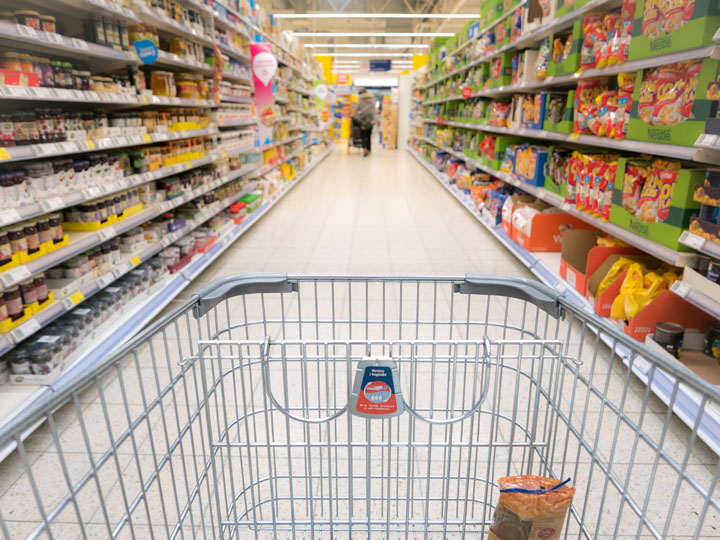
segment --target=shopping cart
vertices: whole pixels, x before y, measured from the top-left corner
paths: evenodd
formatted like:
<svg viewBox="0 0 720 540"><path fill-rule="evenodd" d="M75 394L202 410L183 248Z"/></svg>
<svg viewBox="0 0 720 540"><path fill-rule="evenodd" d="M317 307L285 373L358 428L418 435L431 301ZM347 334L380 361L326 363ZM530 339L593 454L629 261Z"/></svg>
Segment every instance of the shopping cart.
<svg viewBox="0 0 720 540"><path fill-rule="evenodd" d="M517 473L571 479L577 490L563 528L563 537L716 538L720 535L719 466L717 456L699 440L700 419L720 403L720 392L677 363L651 353L617 331L585 316L551 289L529 280L492 276L438 277L295 277L261 274L226 277L204 288L113 356L100 362L1 429L0 445L17 444L17 450L0 468L0 530L6 538L370 538L480 538L487 535L498 496L497 478ZM369 366L388 366L397 408L374 417L360 406L356 376ZM697 420L689 430L672 412L681 388L697 397ZM674 381L668 408L649 389L660 374ZM649 385L639 381L627 366L646 361ZM388 396L372 395L366 408L387 402ZM41 420L43 427L23 441L26 431ZM616 353L620 349L632 351L627 358Z"/></svg>
<svg viewBox="0 0 720 540"><path fill-rule="evenodd" d="M353 147L363 149L363 145L362 132L361 127L359 122L353 118L351 120L351 136L348 142L348 150Z"/></svg>

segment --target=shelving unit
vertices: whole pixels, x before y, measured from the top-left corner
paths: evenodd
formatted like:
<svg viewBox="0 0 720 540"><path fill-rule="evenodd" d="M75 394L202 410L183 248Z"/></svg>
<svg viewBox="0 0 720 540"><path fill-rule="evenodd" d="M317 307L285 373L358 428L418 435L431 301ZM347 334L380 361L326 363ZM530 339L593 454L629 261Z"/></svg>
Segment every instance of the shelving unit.
<svg viewBox="0 0 720 540"><path fill-rule="evenodd" d="M84 185L67 193L36 199L19 207L0 209L0 227L6 227L131 189L245 154L258 154L257 159L250 156L215 180L160 203L147 204L138 212L94 232L70 232L68 245L0 273L0 285L10 288L29 276L37 275L166 213L238 179L246 179L242 192L207 204L205 209L175 232L164 235L160 241L141 244L103 275L77 281L70 293L54 299L52 303L0 337L0 361L20 343L30 343L45 326L69 312L214 218L245 194L270 187L263 175L306 152L312 145L324 142L316 137L300 147L296 142L305 136L296 130L311 126L287 126L294 134L262 146L254 146L246 131L256 125L255 117L214 121L202 129L145 133L137 129L109 130L111 137L0 148L0 161L4 165L22 167L27 162L106 151L116 151L193 138L204 138L205 154L194 159L94 185ZM51 386L5 386L7 364L0 364L0 425L43 394L50 392L101 357L110 353L137 332L293 187L330 153L329 148L312 161L290 181L275 182L280 188L238 225L224 228L211 245L174 274L166 274L161 283L132 302L111 321L95 331L65 364L64 370ZM295 73L285 81L289 86L296 76L309 81L304 62L249 21L235 13L226 15L197 0L183 0L183 4L196 10L209 26L203 34L166 16L160 8L149 8L146 0L131 0L131 10L103 0L56 0L79 19L97 13L151 26L164 38L179 37L200 44L208 57L215 46L230 59L249 66L252 60L244 48L228 43L227 30L241 36L244 44L258 36L272 45L281 65L289 65ZM142 64L133 47L125 51L58 34L48 33L0 20L0 35L8 47L80 61L94 74L134 66L144 69L165 69L176 73L191 72L210 79L215 73L215 66L160 50L152 67ZM38 107L85 106L108 111L108 115L133 110L156 110L186 108L209 110L223 107L222 103L251 104L254 97L229 95L216 100L153 96L149 89L141 93L132 88L114 93L55 88L0 85L0 106L29 108ZM258 170L260 152L295 142L284 158ZM252 87L252 77L221 69L220 79ZM237 139L219 136L227 131L242 133ZM298 95L311 96L311 92L297 89ZM1 461L11 449L0 450Z"/></svg>
<svg viewBox="0 0 720 540"><path fill-rule="evenodd" d="M480 210L470 196L464 194L450 184L445 176L411 149L409 153L499 241L529 270L542 282L564 295L566 299L603 325L614 325L614 321L598 317L586 299L576 291L574 287L558 276L560 260L559 253L545 253L537 254L530 252L512 240L500 226L496 224ZM702 440L712 448L716 453L720 453L720 410L706 408L698 429L698 434ZM691 428L695 425L699 404L695 393L680 384L674 412ZM673 391L674 379L659 370L655 374L651 390L667 404ZM647 384L650 365L645 359L635 357L632 366L633 372ZM615 346L616 353L622 357L625 364L629 363L630 351L624 347L613 343L607 343L610 347ZM548 264L548 260L552 260L553 264Z"/></svg>
<svg viewBox="0 0 720 540"><path fill-rule="evenodd" d="M646 141L521 128L518 110L511 108L506 124L489 125L491 115L482 116L483 107L472 108L478 99L513 98L513 105L519 106L515 96L545 92L565 92L577 88L579 80L610 79L609 89L617 88L612 81L619 73L635 73L665 65L720 57L718 31L713 42L697 46L697 42L669 47L664 41L661 46L672 52L661 54L651 47L651 56L617 63L598 68L572 70L563 74L530 81L520 72L512 72L522 82L502 85L506 82L493 77L488 83L486 72L476 72L467 77L469 70L499 59L503 53L512 52L512 56L526 49L537 50L544 38L568 30L592 12L619 12L622 2L615 0L591 0L578 8L525 27L527 20L525 2L518 2L469 39L437 44L431 54L430 72L427 79L414 85L410 118L412 154L465 208L538 278L558 291L600 324L618 325L616 321L597 316L593 307L574 287L560 278L560 253L534 253L519 245L473 199L450 184L446 176L424 160L417 150L423 145L429 155L427 144L446 154L453 160L463 160L468 171L480 171L578 219L666 263L686 268L701 264L698 253L720 260L720 244L685 231L678 241L693 250L672 249L630 230L643 225L634 222L626 228L587 213L556 193L524 181L513 173L501 171L487 165L490 161L468 155L480 155L479 145L485 134L517 137L518 142L580 151L586 154L615 153L628 157L653 156L686 162L683 167L711 168L720 166L720 135L702 132L696 139L672 139L673 144L663 144L659 133L648 134ZM698 421L702 439L720 454L720 410L707 410L701 419L697 418L700 403L695 395L682 386L673 411L691 427ZM705 284L677 280L672 286L672 291L714 318L720 320L720 299L707 295L715 289ZM496 47L489 45L480 53L468 50L505 18L512 16L516 8L523 8L523 29L516 27L517 35L504 34L506 44ZM652 380L652 392L669 404L674 381L663 372ZM650 363L642 358L633 360L632 371L647 384ZM686 202L676 208L686 222ZM513 69L528 58L513 56ZM635 31L629 44L631 59L636 40ZM637 118L637 105L633 103L632 118ZM641 80L635 80L635 101ZM627 365L629 351L620 351ZM441 128L459 128L454 132L447 130L440 135ZM708 20L698 20L697 25L709 24ZM635 26L643 21L634 16ZM567 70L567 64L558 68Z"/></svg>

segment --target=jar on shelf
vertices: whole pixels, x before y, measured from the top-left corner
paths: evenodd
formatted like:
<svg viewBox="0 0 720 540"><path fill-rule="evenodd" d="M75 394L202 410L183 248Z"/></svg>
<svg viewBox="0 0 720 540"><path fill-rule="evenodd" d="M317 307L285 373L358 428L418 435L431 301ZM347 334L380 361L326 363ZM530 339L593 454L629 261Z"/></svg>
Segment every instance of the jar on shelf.
<svg viewBox="0 0 720 540"><path fill-rule="evenodd" d="M15 146L13 127L13 115L8 111L0 112L0 147L11 147Z"/></svg>
<svg viewBox="0 0 720 540"><path fill-rule="evenodd" d="M34 284L36 291L38 302L43 303L47 301L49 297L49 293L45 276L42 274L33 277Z"/></svg>
<svg viewBox="0 0 720 540"><path fill-rule="evenodd" d="M61 242L64 238L64 234L62 226L62 217L60 213L54 213L48 215L48 219L51 231L53 232L53 242L57 243Z"/></svg>
<svg viewBox="0 0 720 540"><path fill-rule="evenodd" d="M31 355L29 350L22 346L17 347L8 354L8 358L11 372L16 375L28 375L32 373L31 368L31 361L30 363ZM14 320L11 316L11 320Z"/></svg>
<svg viewBox="0 0 720 540"><path fill-rule="evenodd" d="M27 252L27 241L25 237L24 230L23 226L19 225L15 225L8 229L8 235L10 242L12 254L18 253Z"/></svg>
<svg viewBox="0 0 720 540"><path fill-rule="evenodd" d="M46 32L56 33L56 21L55 17L48 15L41 15L39 18L40 25L40 29Z"/></svg>
<svg viewBox="0 0 720 540"><path fill-rule="evenodd" d="M27 245L27 250L28 254L32 254L39 251L40 243L36 225L36 221L29 221L24 224L23 233L25 237Z"/></svg>
<svg viewBox="0 0 720 540"><path fill-rule="evenodd" d="M0 289L0 322L4 321L8 319L8 315L7 308L3 295L2 289Z"/></svg>
<svg viewBox="0 0 720 540"><path fill-rule="evenodd" d="M3 296L8 314L8 316L12 321L16 321L24 316L24 309L22 301L22 295L19 286L16 285L5 290Z"/></svg>
<svg viewBox="0 0 720 540"><path fill-rule="evenodd" d="M180 73L177 78L176 85L177 96L181 98L187 98L192 99L199 98L199 90L197 78L194 74L186 73Z"/></svg>
<svg viewBox="0 0 720 540"><path fill-rule="evenodd" d="M37 64L39 68L39 82L40 86L45 87L52 87L56 86L54 70L53 69L50 59L42 57L37 59Z"/></svg>
<svg viewBox="0 0 720 540"><path fill-rule="evenodd" d="M20 58L20 54L15 52L4 52L0 57L0 68L10 71L23 71L23 66Z"/></svg>
<svg viewBox="0 0 720 540"><path fill-rule="evenodd" d="M35 73L34 63L31 55L19 53L19 58L21 65L21 71L28 73Z"/></svg>
<svg viewBox="0 0 720 540"><path fill-rule="evenodd" d="M12 257L12 249L10 243L9 235L7 230L0 230L0 267L10 262Z"/></svg>
<svg viewBox="0 0 720 540"><path fill-rule="evenodd" d="M13 113L13 137L16 145L31 145L39 142L39 134L38 127L35 115L32 111L19 111Z"/></svg>
<svg viewBox="0 0 720 540"><path fill-rule="evenodd" d="M102 16L95 14L90 17L85 19L83 23L85 39L90 42L105 46L106 44L106 39L104 26Z"/></svg>
<svg viewBox="0 0 720 540"><path fill-rule="evenodd" d="M18 10L14 11L15 21L19 24L27 26L37 30L41 30L40 16L39 12L30 10Z"/></svg>
<svg viewBox="0 0 720 540"><path fill-rule="evenodd" d="M38 301L36 288L34 282L33 278L29 278L20 282L20 289L22 297L22 301L24 305L30 305Z"/></svg>
<svg viewBox="0 0 720 540"><path fill-rule="evenodd" d="M175 87L173 74L171 72L161 71L153 71L151 74L151 88L153 95L163 97L175 97Z"/></svg>

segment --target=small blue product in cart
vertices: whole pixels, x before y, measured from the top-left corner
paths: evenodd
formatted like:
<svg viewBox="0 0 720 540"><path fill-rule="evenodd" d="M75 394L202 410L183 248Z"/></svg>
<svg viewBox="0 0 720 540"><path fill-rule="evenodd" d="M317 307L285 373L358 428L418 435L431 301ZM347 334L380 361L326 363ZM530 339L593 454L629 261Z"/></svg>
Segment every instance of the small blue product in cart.
<svg viewBox="0 0 720 540"><path fill-rule="evenodd" d="M504 477L498 479L500 494L493 521L488 538L492 540L555 540L560 538L563 526L571 500L575 493L575 488L567 485L570 479L564 481L532 475Z"/></svg>

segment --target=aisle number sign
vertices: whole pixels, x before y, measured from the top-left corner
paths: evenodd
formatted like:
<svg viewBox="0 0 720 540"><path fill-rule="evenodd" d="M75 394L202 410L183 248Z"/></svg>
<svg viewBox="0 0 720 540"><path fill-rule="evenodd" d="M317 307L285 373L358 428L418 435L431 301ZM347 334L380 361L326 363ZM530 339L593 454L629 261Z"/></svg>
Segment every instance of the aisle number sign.
<svg viewBox="0 0 720 540"><path fill-rule="evenodd" d="M275 118L272 79L277 70L277 59L272 53L270 45L266 43L252 43L250 47L252 58L252 68L255 91L255 99L259 138L261 146L273 142Z"/></svg>

